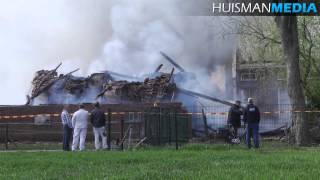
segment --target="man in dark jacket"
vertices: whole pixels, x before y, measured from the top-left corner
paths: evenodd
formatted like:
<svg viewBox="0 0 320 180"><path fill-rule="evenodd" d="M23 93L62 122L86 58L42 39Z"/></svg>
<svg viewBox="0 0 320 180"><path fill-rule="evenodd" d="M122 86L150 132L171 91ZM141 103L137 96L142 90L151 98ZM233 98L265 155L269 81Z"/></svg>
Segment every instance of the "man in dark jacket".
<svg viewBox="0 0 320 180"><path fill-rule="evenodd" d="M101 148L101 144L102 144L102 148L104 149L108 148L107 143L107 139L105 125L106 118L105 117L105 113L100 109L100 105L98 102L95 104L95 108L91 111L91 115L90 119L93 126L94 137L95 141L95 149L98 150ZM101 138L102 142L100 140Z"/></svg>
<svg viewBox="0 0 320 180"><path fill-rule="evenodd" d="M241 126L241 115L243 114L241 110L241 103L240 101L236 101L234 105L230 108L228 115L228 125L229 125L233 128L234 132L234 135L237 136L238 136L238 128L242 127Z"/></svg>
<svg viewBox="0 0 320 180"><path fill-rule="evenodd" d="M259 130L260 116L260 112L258 107L254 105L253 99L251 98L248 99L248 104L244 112L244 116L243 119L244 121L247 125L246 139L248 148L250 149L251 147L251 138L253 135L253 137L255 148L259 148Z"/></svg>

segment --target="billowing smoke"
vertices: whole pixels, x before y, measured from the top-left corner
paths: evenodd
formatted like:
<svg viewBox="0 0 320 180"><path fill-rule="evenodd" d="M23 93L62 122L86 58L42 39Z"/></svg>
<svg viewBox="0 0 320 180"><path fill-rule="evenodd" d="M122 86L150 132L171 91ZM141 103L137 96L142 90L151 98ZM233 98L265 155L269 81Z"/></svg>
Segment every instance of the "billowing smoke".
<svg viewBox="0 0 320 180"><path fill-rule="evenodd" d="M110 17L112 26L112 35L104 46L102 56L93 62L90 67L89 72L94 72L107 69L126 74L137 76L141 76L154 71L159 64L165 64L163 71L169 72L173 66L164 59L159 53L161 51L165 52L175 59L187 71L196 75L199 84L194 84L194 81L184 83L183 87L206 93L213 95L222 95L223 91L224 79L212 78L213 73L218 65L232 60L232 50L234 47L234 41L232 37L228 36L223 36L223 23L228 19L221 17L210 17L182 16L183 13L179 5L178 1L166 0L158 2L144 0L134 1L127 0L120 3L116 3L112 8Z"/></svg>
<svg viewBox="0 0 320 180"><path fill-rule="evenodd" d="M225 18L221 17L207 17L183 16L181 5L188 3L180 0L162 0L158 2L147 0L71 0L67 1L63 0L32 0L28 1L18 0L7 2L0 1L0 59L0 75L3 87L0 94L0 104L24 104L25 96L30 90L30 82L36 70L43 69L51 69L60 62L64 63L59 71L64 73L80 67L79 75L86 76L93 72L98 72L106 69L126 74L138 76L152 72L161 62L165 65L163 71L169 72L172 66L160 56L159 51L165 52L173 58L188 71L195 74L199 82L198 87L187 83L186 88L192 87L196 90L214 95L221 93L219 84L226 83L220 78L212 78L213 74L220 71L216 71L217 66L231 60L231 52L235 43L230 36L222 37L222 28ZM192 8L192 3L187 5Z"/></svg>

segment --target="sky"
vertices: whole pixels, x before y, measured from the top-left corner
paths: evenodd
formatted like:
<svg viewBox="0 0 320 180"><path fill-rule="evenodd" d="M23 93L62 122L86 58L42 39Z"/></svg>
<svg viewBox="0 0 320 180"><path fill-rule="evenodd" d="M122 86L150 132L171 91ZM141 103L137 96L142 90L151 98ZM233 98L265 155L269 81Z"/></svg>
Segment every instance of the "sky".
<svg viewBox="0 0 320 180"><path fill-rule="evenodd" d="M52 69L62 61L64 64L59 72L66 72L74 68L80 68L85 69L89 60L97 57L111 33L110 30L109 11L111 6L106 0L89 0L91 1L78 0L0 0L0 74L2 87L0 90L0 104L23 104L25 101L25 95L29 93L31 88L30 83L34 75L35 71L45 68ZM76 62L81 60L81 64Z"/></svg>
<svg viewBox="0 0 320 180"><path fill-rule="evenodd" d="M31 82L37 70L46 69L52 69L62 61L63 66L59 69L59 73L66 73L80 67L80 70L75 75L87 76L91 73L107 69L119 72L138 76L152 71L161 63L165 64L164 70L170 70L171 66L165 63L158 51L164 51L176 59L180 64L200 77L200 82L204 82L200 89L207 92L212 91L211 86L207 85L209 81L214 84L222 84L221 78L211 78L219 76L213 74L222 72L214 66L221 63L218 59L224 59L234 44L232 39L226 40L216 36L222 30L219 22L224 20L220 18L198 17L184 17L179 13L182 0L163 0L159 1L145 0L20 0L0 0L0 79L2 88L0 88L0 105L19 104L24 104L26 100L25 96L31 92ZM212 64L213 59L218 62Z"/></svg>

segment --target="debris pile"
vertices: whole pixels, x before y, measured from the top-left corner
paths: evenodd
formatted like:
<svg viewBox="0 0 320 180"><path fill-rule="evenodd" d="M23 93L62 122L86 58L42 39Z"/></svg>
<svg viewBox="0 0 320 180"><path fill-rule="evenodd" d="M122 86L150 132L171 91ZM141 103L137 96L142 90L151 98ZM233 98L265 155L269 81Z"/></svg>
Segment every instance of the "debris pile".
<svg viewBox="0 0 320 180"><path fill-rule="evenodd" d="M44 104L59 103L63 104L65 101L65 97L73 96L73 99L77 97L78 101L88 101L88 96L92 97L92 93L96 93L93 95L96 99L89 98L89 101L99 100L107 104L111 99L114 102L121 102L125 101L130 102L143 102L166 101L172 98L176 89L176 85L172 80L174 69L172 69L171 73L160 73L154 77L148 77L142 82L130 82L125 80L117 81L114 80L111 75L106 72L102 73L95 73L87 77L77 77L72 75L76 70L64 75L62 74L58 75L57 70L61 65L60 63L59 66L53 70L42 70L38 71L32 83L33 87L31 97L31 99L28 99L28 104L33 105L33 99L37 98L40 94L44 94L47 98L47 102L40 102Z"/></svg>
<svg viewBox="0 0 320 180"><path fill-rule="evenodd" d="M162 56L175 67L170 73L164 73L160 71L164 64L160 64L153 73L140 77L134 77L110 71L106 71L99 73L95 73L87 77L77 77L72 75L77 69L65 75L62 74L58 75L57 70L61 65L61 62L54 70L42 70L38 71L32 82L33 88L30 96L27 96L27 105L52 104L75 104L83 102L92 103L98 100L99 101L104 104L115 103L157 102L175 101L182 94L186 96L185 100L201 97L209 100L227 105L233 105L231 103L209 96L183 89L184 83L193 84L193 86L197 86L197 82L194 74L186 71L182 67L166 54L161 52ZM174 73L175 68L180 72Z"/></svg>
<svg viewBox="0 0 320 180"><path fill-rule="evenodd" d="M82 94L88 86L87 85L87 80L86 78L70 76L68 77L66 77L65 80L64 90L70 93L71 94Z"/></svg>
<svg viewBox="0 0 320 180"><path fill-rule="evenodd" d="M176 87L175 83L171 83L172 74L170 74L164 73L159 76L153 79L148 79L150 78L145 79L144 84L145 91L144 98L146 101L151 100L157 98L169 98L174 95L173 94L176 89Z"/></svg>
<svg viewBox="0 0 320 180"><path fill-rule="evenodd" d="M61 62L55 69L51 70L43 70L37 71L35 76L32 82L33 90L32 88L31 98L37 97L39 95L44 91L48 89L58 78L58 73L56 72L57 70L61 65Z"/></svg>
<svg viewBox="0 0 320 180"><path fill-rule="evenodd" d="M154 78L146 78L144 82L139 82L117 81L110 81L104 85L104 90L96 98L105 97L108 99L117 99L120 101L146 102L152 102L156 100L164 101L169 99L173 96L176 89L176 84L171 81L172 73L170 74L166 73L162 73L161 75Z"/></svg>
<svg viewBox="0 0 320 180"><path fill-rule="evenodd" d="M103 85L109 81L110 80L112 80L112 77L110 75L103 73L95 73L90 76L85 78L83 77L77 77L70 75L66 75L60 78L64 80L64 84L62 88L66 91L71 94L75 94L80 95L84 92L89 88L93 88L93 87L101 91L103 89Z"/></svg>
<svg viewBox="0 0 320 180"><path fill-rule="evenodd" d="M87 77L76 77L71 74L79 70L79 68L71 72L66 74L62 74L58 75L57 70L61 66L61 62L55 69L51 70L43 70L37 71L35 76L32 82L32 89L31 96L27 95L27 103L25 104L31 105L40 104L34 101L39 95L43 95L41 98L41 103L46 104L52 104L50 103L59 104L64 104L67 100L63 97L76 97L79 101L87 99L88 95L92 96L93 90L99 92L103 90L103 85L113 79L110 75L106 73L95 73ZM96 94L93 95L95 98ZM45 100L42 98L45 97Z"/></svg>

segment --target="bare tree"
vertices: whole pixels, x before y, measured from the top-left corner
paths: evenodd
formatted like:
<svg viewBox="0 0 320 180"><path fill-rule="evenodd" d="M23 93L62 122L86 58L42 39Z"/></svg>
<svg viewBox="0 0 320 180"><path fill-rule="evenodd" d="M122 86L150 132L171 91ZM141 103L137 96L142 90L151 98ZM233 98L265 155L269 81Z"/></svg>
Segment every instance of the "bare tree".
<svg viewBox="0 0 320 180"><path fill-rule="evenodd" d="M280 32L282 45L284 56L284 60L287 66L287 75L288 93L290 98L291 104L293 110L305 110L305 97L303 93L303 90L301 86L301 80L299 62L299 41L298 37L297 16L277 16L275 20L276 20L277 26ZM295 143L300 146L308 144L308 129L304 113L293 113L292 118L293 125L291 129L294 136Z"/></svg>
<svg viewBox="0 0 320 180"><path fill-rule="evenodd" d="M287 81L288 93L290 98L292 109L295 111L302 111L306 108L304 92L303 94L302 82L300 74L299 55L304 56L309 56L306 58L311 58L310 54L312 49L312 45L309 50L308 48L307 54L301 54L299 46L299 40L297 22L297 16L278 16L275 18L277 27L280 33L280 39L276 37L267 30L260 25L261 23L254 17L250 17L250 20L246 17L239 19L240 18L233 19L233 22L236 22L240 28L237 28L236 34L254 37L262 43L268 44L281 45L282 47L283 57L287 67ZM298 145L304 145L308 144L308 129L304 113L293 113L292 117L292 121L293 125L291 129L291 140ZM305 33L308 35L308 32ZM312 39L308 38L310 40Z"/></svg>
<svg viewBox="0 0 320 180"><path fill-rule="evenodd" d="M302 51L300 51L299 42L299 36L296 16L277 16L275 19L277 27L280 33L280 39L261 26L261 22L255 17L250 17L250 19L246 17L240 18L233 18L232 21L238 24L238 28L233 33L241 35L254 37L262 43L267 45L271 44L276 45L281 45L283 50L282 50L284 61L287 67L287 82L288 92L290 99L291 103L291 107L293 111L304 111L306 106L305 101L305 96L303 92L301 76L300 74L299 55L303 58L310 59L310 66L314 63L315 59L312 59L311 53L314 43L311 38L310 33L308 29L304 29L304 33L305 37L308 41L309 45L308 47L302 47ZM291 131L290 140L300 146L303 145L307 145L309 142L307 121L305 117L304 113L293 113L292 118L292 124Z"/></svg>

